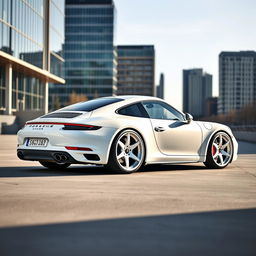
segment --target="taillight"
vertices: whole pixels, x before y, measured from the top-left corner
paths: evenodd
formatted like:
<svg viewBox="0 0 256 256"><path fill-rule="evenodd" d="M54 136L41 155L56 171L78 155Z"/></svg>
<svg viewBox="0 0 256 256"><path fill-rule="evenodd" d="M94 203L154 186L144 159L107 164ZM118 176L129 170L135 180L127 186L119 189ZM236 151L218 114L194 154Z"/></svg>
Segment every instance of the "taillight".
<svg viewBox="0 0 256 256"><path fill-rule="evenodd" d="M76 147L66 146L64 147L69 150L73 150L88 151L94 151L90 148L80 147Z"/></svg>
<svg viewBox="0 0 256 256"><path fill-rule="evenodd" d="M100 126L84 125L77 125L71 124L67 124L61 129L66 130L97 130L101 128Z"/></svg>
<svg viewBox="0 0 256 256"><path fill-rule="evenodd" d="M89 125L83 124L67 123L51 122L27 122L26 125L58 125L64 125L63 130L97 130L101 128L100 126Z"/></svg>

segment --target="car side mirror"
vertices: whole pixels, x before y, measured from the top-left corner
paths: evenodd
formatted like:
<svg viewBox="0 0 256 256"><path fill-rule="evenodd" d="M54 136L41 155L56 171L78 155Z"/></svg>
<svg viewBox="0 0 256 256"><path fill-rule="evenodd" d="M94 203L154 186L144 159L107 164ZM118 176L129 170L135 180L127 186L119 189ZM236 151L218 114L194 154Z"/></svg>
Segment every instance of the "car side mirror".
<svg viewBox="0 0 256 256"><path fill-rule="evenodd" d="M192 119L193 121L193 116L191 114L187 113L185 113L185 117L188 124L191 123Z"/></svg>

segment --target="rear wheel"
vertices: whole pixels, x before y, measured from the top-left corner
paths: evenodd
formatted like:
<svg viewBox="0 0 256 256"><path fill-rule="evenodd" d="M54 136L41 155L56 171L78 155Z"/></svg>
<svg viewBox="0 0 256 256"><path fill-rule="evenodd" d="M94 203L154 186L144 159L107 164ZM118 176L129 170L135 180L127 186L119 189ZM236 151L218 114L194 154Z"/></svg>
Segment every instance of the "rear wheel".
<svg viewBox="0 0 256 256"><path fill-rule="evenodd" d="M144 162L145 154L145 146L142 138L137 132L133 130L128 129L123 131L117 136L112 145L109 157L109 161L106 167L117 172L126 174L136 172L141 167Z"/></svg>
<svg viewBox="0 0 256 256"><path fill-rule="evenodd" d="M213 168L217 169L224 168L232 161L233 151L233 146L232 141L230 137L227 133L223 132L219 132L214 135L209 144L207 152L207 157L205 163L204 161L205 166L209 168Z"/></svg>
<svg viewBox="0 0 256 256"><path fill-rule="evenodd" d="M63 170L70 166L70 164L68 163L64 163L60 164L62 163L51 162L39 161L41 165L49 169L54 170Z"/></svg>

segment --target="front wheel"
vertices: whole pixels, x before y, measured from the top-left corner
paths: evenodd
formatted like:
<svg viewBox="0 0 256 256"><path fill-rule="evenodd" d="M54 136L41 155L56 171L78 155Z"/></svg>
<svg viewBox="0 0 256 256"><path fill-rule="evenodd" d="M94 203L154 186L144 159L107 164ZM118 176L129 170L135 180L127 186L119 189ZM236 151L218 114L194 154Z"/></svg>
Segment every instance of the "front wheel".
<svg viewBox="0 0 256 256"><path fill-rule="evenodd" d="M219 169L224 168L232 161L233 153L233 146L231 137L226 133L224 132L217 132L213 137L210 142L208 147L206 160L204 163L206 167L210 168Z"/></svg>
<svg viewBox="0 0 256 256"><path fill-rule="evenodd" d="M53 162L39 161L41 165L49 169L54 170L63 170L69 167L71 165L68 163L62 163L64 164Z"/></svg>
<svg viewBox="0 0 256 256"><path fill-rule="evenodd" d="M121 132L115 139L112 145L107 166L106 167L117 172L126 174L130 173L135 172L141 167L144 162L145 156L145 147L144 142L140 134L133 130L128 129Z"/></svg>

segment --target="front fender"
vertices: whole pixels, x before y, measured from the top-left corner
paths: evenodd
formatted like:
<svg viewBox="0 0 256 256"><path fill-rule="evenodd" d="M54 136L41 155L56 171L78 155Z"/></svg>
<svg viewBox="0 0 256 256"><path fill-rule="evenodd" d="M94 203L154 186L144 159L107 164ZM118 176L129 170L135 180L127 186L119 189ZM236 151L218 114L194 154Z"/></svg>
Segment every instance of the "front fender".
<svg viewBox="0 0 256 256"><path fill-rule="evenodd" d="M233 157L232 161L236 160L237 156L238 147L237 142L231 130L228 126L216 123L204 122L198 122L198 123L202 128L203 134L203 138L202 145L200 151L200 161L204 162L206 160L207 152L209 145L210 142L213 136L218 132L224 132L228 134L231 138L233 145L234 150Z"/></svg>

